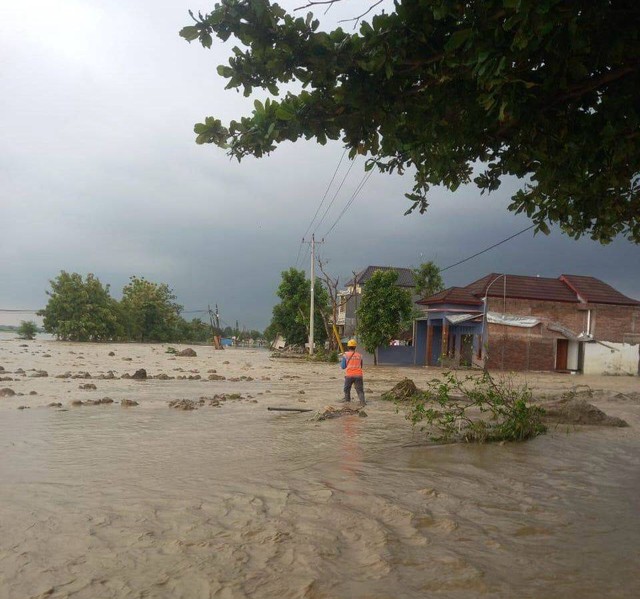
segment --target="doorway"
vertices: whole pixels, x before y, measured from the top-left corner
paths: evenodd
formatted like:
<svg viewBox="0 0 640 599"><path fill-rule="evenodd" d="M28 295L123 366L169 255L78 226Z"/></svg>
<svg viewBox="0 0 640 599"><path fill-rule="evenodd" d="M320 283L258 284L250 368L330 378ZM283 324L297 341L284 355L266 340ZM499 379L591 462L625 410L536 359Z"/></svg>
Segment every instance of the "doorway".
<svg viewBox="0 0 640 599"><path fill-rule="evenodd" d="M569 343L567 339L556 339L556 360L555 369L558 371L566 371L567 367L568 353Z"/></svg>

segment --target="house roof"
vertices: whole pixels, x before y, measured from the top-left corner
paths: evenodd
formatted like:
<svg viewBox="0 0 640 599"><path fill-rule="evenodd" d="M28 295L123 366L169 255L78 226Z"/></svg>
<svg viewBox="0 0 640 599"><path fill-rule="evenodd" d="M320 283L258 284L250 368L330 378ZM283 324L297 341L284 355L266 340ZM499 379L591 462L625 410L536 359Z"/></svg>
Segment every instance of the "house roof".
<svg viewBox="0 0 640 599"><path fill-rule="evenodd" d="M599 303L621 305L640 306L640 302L624 295L609 285L591 276L565 275L555 278L539 277L507 274L503 277L501 273L492 273L464 287L468 292L480 299L486 295L493 297L502 297L505 292L505 278L506 280L506 297L513 298L575 303Z"/></svg>
<svg viewBox="0 0 640 599"><path fill-rule="evenodd" d="M503 278L501 273L492 273L466 286L465 289L476 297L483 297L487 295L491 297L502 297L505 292L505 278L506 280L506 297L515 298L577 303L579 300L575 293L559 278L552 278L506 274Z"/></svg>
<svg viewBox="0 0 640 599"><path fill-rule="evenodd" d="M596 303L639 306L640 302L624 295L609 285L598 279L589 276L567 275L563 275L559 278L564 282L583 300L590 303Z"/></svg>
<svg viewBox="0 0 640 599"><path fill-rule="evenodd" d="M483 303L480 299L471 294L466 288L458 287L452 287L416 302L417 303L422 305L443 304L456 304L477 306L481 306Z"/></svg>
<svg viewBox="0 0 640 599"><path fill-rule="evenodd" d="M412 270L408 268L385 266L369 266L357 273L356 277L358 284L362 284L369 280L374 273L378 271L394 271L398 273L397 287L415 287L414 275ZM351 286L355 283L353 278L346 283L347 286Z"/></svg>

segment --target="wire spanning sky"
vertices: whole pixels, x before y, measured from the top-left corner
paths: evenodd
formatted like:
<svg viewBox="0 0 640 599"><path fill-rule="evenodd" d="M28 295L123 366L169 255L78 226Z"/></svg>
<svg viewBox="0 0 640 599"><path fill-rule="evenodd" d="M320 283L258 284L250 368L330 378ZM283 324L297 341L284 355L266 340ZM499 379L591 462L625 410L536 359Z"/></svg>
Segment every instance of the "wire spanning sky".
<svg viewBox="0 0 640 599"><path fill-rule="evenodd" d="M251 328L264 328L269 320L281 272L301 260L300 244L344 151L338 142L323 147L311 142L284 144L269 158L232 162L219 147L195 145L192 125L210 114L227 121L250 111L254 100L224 89L225 82L216 74L216 66L226 61L233 43L215 44L211 52L178 38L178 30L189 22L188 9L207 11L214 0L113 0L32 0L19 3L0 0L0 132L0 308L39 308L45 306L48 281L62 270L96 274L117 297L131 274L170 284L187 311L218 303L223 320ZM319 252L343 283L352 272L373 264L411 267L430 259L442 266L452 264L526 227L529 221L505 211L514 181L487 198L470 186L453 193L435 189L428 214L402 216L409 203L402 195L412 187L412 178L373 174L359 194L353 197L364 176L362 161L355 164L316 234L321 235L339 218ZM606 247L587 240L576 242L555 231L548 237L524 234L445 273L447 285L462 285L491 271L548 276L570 273L598 276L630 296L640 298L640 248L621 239ZM344 2L320 17L327 28L354 11ZM344 160L327 197L323 212L350 164ZM0 324L12 324L9 313L0 313ZM289 9L301 2L280 2Z"/></svg>

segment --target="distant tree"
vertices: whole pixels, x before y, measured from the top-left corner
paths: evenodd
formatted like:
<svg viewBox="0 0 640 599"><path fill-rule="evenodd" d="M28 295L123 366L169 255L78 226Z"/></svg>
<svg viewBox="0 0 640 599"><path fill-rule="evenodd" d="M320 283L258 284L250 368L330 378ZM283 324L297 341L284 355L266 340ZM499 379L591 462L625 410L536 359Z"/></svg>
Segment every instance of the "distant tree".
<svg viewBox="0 0 640 599"><path fill-rule="evenodd" d="M38 330L36 323L32 321L21 321L20 325L17 330L18 335L21 339L30 340L34 339Z"/></svg>
<svg viewBox="0 0 640 599"><path fill-rule="evenodd" d="M114 340L122 335L118 303L109 295L109 285L102 285L99 279L92 274L87 274L84 281L81 274L62 271L56 279L50 281L52 291L46 291L49 298L46 307L37 313L43 317L43 326L46 332L53 334L59 339L69 341L103 341Z"/></svg>
<svg viewBox="0 0 640 599"><path fill-rule="evenodd" d="M438 265L437 267L433 261L429 261L422 264L417 268L413 270L416 293L422 297L428 297L444 289L444 283Z"/></svg>
<svg viewBox="0 0 640 599"><path fill-rule="evenodd" d="M227 338L230 338L234 336L234 330L232 327L228 326L226 326L223 330L223 336Z"/></svg>
<svg viewBox="0 0 640 599"><path fill-rule="evenodd" d="M255 99L253 112L227 124L210 115L194 127L197 144L215 143L239 160L248 155L264 157L284 141L341 139L351 156L367 155L367 167L390 173L410 171L415 178L409 209L426 210L430 186L443 185L452 190L473 180L482 192L493 192L506 180L519 182L508 210L526 214L541 232L554 222L573 238L586 234L604 243L621 234L640 243L640 35L640 2L633 0L397 0L391 4L372 0L354 9L354 18L362 12L358 30L323 31L312 14L298 17L270 0L219 0L209 13L195 15L179 34L210 49L215 35L222 43L233 37L234 50L228 63L217 68L228 89L243 90L248 97L256 88L277 98ZM332 0L299 1L298 8L316 5L323 11Z"/></svg>
<svg viewBox="0 0 640 599"><path fill-rule="evenodd" d="M310 281L306 279L305 272L292 267L288 270L281 273L282 279L276 295L282 300L273 309L271 325L275 331L283 336L289 345L303 345L308 341L310 300ZM320 280L316 278L316 283L314 287L314 342L321 344L327 339L323 316L328 313L328 295Z"/></svg>
<svg viewBox="0 0 640 599"><path fill-rule="evenodd" d="M278 334L277 323L271 322L265 329L262 336L267 342L271 343L275 340Z"/></svg>
<svg viewBox="0 0 640 599"><path fill-rule="evenodd" d="M129 339L144 342L152 341L167 342L175 339L180 325L180 313L183 307L175 302L176 297L166 283L158 284L132 275L129 283L124 287L121 305L126 332Z"/></svg>
<svg viewBox="0 0 640 599"><path fill-rule="evenodd" d="M409 291L397 286L398 273L394 271L376 271L365 284L358 310L358 328L357 335L365 349L374 355L374 363L378 364L375 351L378 347L387 344L408 326L411 320L412 310L411 295Z"/></svg>
<svg viewBox="0 0 640 599"><path fill-rule="evenodd" d="M206 323L198 318L193 318L190 322L181 317L180 316L177 321L175 337L167 341L204 343L212 341L214 333L220 334L211 328L210 323Z"/></svg>

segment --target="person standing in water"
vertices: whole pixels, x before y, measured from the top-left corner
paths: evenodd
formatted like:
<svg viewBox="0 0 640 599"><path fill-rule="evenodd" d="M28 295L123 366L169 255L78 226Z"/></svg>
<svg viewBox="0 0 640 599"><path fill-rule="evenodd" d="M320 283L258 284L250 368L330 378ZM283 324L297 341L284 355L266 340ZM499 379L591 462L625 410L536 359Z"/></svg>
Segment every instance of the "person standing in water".
<svg viewBox="0 0 640 599"><path fill-rule="evenodd" d="M345 370L344 393L344 397L341 401L347 403L351 401L351 388L354 384L359 400L360 405L363 406L366 404L363 384L363 364L362 355L356 351L357 347L357 343L355 339L350 339L347 344L348 351L343 354L341 362L341 368Z"/></svg>

